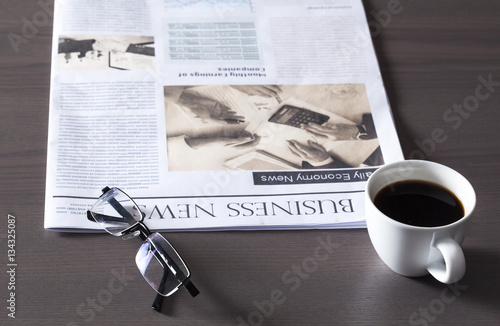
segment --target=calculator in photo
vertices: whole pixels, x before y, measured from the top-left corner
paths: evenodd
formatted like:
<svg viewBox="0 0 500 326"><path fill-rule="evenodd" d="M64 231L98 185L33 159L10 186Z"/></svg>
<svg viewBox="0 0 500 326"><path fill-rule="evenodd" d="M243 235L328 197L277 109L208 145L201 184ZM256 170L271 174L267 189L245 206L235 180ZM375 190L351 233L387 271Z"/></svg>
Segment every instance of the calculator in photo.
<svg viewBox="0 0 500 326"><path fill-rule="evenodd" d="M310 122L313 122L319 125L324 123L329 120L328 116L323 114L306 109L289 105L283 105L268 121L289 126L300 128L301 124L306 124Z"/></svg>

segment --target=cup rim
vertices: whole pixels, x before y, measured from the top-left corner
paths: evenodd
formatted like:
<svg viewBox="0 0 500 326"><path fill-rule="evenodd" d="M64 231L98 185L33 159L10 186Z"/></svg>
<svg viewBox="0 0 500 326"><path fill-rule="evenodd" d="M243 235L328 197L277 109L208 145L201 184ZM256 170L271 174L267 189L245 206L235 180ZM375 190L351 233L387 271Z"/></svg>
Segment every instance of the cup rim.
<svg viewBox="0 0 500 326"><path fill-rule="evenodd" d="M452 168L442 164L435 162L423 160L403 160L401 161L393 162L379 167L369 178L366 183L365 190L365 195L369 202L380 214L385 219L400 226L410 229L433 230L437 231L439 230L446 229L455 225L463 223L470 217L475 209L477 198L474 188L468 179L466 178L460 173ZM447 169L461 177L467 184L472 192L473 198L472 204L468 206L468 212L465 213L463 217L452 223L444 225L431 227L411 225L392 219L377 208L374 203L372 194L369 190L376 177L385 170L389 169L404 163L415 164L419 166L428 165L432 165ZM429 181L427 180L413 178L401 179L404 180L418 180ZM383 185L386 186L397 181L391 181ZM445 187L447 189L455 194L455 192ZM369 219L366 215L364 219ZM436 184L440 183L435 182Z"/></svg>

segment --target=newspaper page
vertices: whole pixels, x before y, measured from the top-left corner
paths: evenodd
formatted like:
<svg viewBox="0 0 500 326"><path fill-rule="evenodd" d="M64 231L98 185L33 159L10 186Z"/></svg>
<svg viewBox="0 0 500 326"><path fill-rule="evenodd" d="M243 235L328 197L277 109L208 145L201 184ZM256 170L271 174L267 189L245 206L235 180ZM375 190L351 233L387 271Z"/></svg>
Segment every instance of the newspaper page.
<svg viewBox="0 0 500 326"><path fill-rule="evenodd" d="M99 226L87 220L86 212L96 201L105 186L120 188L135 200L145 215L144 222L153 230L242 230L364 227L364 189L367 179L380 165L403 159L361 0L131 0L58 0L55 5L48 146L45 229L83 232L100 230Z"/></svg>

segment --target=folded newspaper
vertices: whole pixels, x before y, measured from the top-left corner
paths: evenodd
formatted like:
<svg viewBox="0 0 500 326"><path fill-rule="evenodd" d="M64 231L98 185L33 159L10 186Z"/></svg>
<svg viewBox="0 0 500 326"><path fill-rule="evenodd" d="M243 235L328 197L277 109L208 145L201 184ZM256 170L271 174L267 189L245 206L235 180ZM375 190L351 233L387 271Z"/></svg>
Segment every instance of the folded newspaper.
<svg viewBox="0 0 500 326"><path fill-rule="evenodd" d="M105 186L118 187L133 197L145 214L145 223L154 230L243 230L365 227L364 210L364 189L367 179L380 165L403 159L372 42L363 6L360 0L167 0L105 1L83 0L58 0L55 4L48 141L45 228L62 231L92 232L101 229L86 218L86 211L91 208Z"/></svg>

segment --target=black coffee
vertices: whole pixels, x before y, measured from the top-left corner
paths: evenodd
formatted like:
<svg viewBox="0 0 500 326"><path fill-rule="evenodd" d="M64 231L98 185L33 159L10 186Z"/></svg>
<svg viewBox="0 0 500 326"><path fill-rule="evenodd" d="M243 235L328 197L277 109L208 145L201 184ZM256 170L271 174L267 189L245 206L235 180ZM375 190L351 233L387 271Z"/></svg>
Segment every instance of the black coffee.
<svg viewBox="0 0 500 326"><path fill-rule="evenodd" d="M435 227L450 224L459 220L464 216L464 209L462 204L458 198L450 191L439 185L429 182L417 180L407 180L393 183L380 190L376 195L374 201L375 206L383 213L389 217L399 222L415 226L428 227Z"/></svg>

